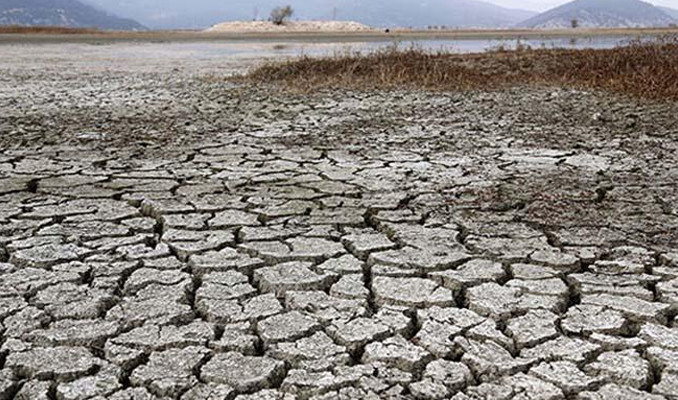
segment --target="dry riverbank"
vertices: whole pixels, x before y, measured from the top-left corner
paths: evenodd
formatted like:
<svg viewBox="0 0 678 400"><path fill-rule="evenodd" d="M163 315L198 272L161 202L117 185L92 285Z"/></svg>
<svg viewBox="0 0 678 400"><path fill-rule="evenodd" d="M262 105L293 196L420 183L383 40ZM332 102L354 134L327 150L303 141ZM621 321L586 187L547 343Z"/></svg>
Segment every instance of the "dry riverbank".
<svg viewBox="0 0 678 400"><path fill-rule="evenodd" d="M431 399L484 400L498 393L507 398L602 400L631 399L670 400L677 391L676 361L678 264L678 104L668 101L644 101L600 91L527 85L490 90L438 91L415 89L319 89L306 94L287 90L279 85L230 81L226 76L255 69L263 60L187 48L145 43L106 44L25 44L1 47L0 74L0 399L85 398L119 400L290 399Z"/></svg>

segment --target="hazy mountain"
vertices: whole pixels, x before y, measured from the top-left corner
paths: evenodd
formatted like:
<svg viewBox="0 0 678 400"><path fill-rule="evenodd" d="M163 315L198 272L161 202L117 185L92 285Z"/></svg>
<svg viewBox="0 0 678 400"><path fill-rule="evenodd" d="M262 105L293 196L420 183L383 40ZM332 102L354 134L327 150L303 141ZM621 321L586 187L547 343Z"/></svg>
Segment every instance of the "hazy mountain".
<svg viewBox="0 0 678 400"><path fill-rule="evenodd" d="M75 27L95 27L110 30L142 30L146 28L134 20L117 17L76 0L0 0L0 25L13 25L34 26L41 25Z"/></svg>
<svg viewBox="0 0 678 400"><path fill-rule="evenodd" d="M639 0L576 0L538 15L520 24L521 26L537 28L557 28L570 27L572 20L577 20L580 26L585 27L644 27L665 26L678 22L659 8Z"/></svg>
<svg viewBox="0 0 678 400"><path fill-rule="evenodd" d="M508 9L480 1L474 0L430 0L426 1L400 0L381 1L373 0L359 1L347 8L342 15L345 19L354 20L374 26L424 27L432 25L441 26L466 28L481 27L485 28L502 27L510 27L536 14L529 11Z"/></svg>
<svg viewBox="0 0 678 400"><path fill-rule="evenodd" d="M189 2L185 0L83 0L121 15L132 17L153 28L205 28L217 23L232 20L251 20L256 17L266 20L271 9L277 6L289 4L295 9L294 19L327 19L352 20L375 26L388 27L399 26L426 27L432 25L444 25L450 27L506 27L514 25L537 14L530 11L508 9L476 0L284 0L193 0Z"/></svg>
<svg viewBox="0 0 678 400"><path fill-rule="evenodd" d="M678 20L678 9L671 8L665 7L657 7L667 14L677 20Z"/></svg>

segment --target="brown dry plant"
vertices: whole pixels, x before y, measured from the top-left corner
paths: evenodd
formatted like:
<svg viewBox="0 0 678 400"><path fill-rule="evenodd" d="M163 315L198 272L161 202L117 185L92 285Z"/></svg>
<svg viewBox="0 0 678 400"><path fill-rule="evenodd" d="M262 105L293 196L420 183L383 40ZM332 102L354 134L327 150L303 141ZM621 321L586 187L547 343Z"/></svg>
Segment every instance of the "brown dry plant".
<svg viewBox="0 0 678 400"><path fill-rule="evenodd" d="M0 34L52 34L56 35L67 34L83 34L100 33L103 32L96 28L77 28L71 27L49 26L32 26L10 25L0 26Z"/></svg>
<svg viewBox="0 0 678 400"><path fill-rule="evenodd" d="M500 49L478 54L431 53L417 48L402 50L391 48L367 54L352 53L319 58L306 56L285 62L274 62L263 65L241 79L251 83L276 83L296 90L307 91L320 88L379 89L417 89L451 91L478 90L490 90L519 85L542 85L602 90L644 98L678 100L678 37L665 37L655 41L636 41L611 49L532 49L524 46L519 50L506 50Z"/></svg>

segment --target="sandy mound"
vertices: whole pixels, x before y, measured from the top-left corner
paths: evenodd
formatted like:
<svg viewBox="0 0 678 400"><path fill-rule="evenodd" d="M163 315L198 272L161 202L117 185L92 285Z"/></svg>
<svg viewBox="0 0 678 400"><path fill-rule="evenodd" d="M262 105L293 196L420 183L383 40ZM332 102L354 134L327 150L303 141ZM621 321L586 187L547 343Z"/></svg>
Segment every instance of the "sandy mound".
<svg viewBox="0 0 678 400"><path fill-rule="evenodd" d="M237 33L260 32L356 32L369 31L374 30L370 27L356 22L348 21L306 21L288 22L283 25L276 25L267 21L250 21L246 22L237 21L222 23L215 25L207 30L209 32L230 32Z"/></svg>

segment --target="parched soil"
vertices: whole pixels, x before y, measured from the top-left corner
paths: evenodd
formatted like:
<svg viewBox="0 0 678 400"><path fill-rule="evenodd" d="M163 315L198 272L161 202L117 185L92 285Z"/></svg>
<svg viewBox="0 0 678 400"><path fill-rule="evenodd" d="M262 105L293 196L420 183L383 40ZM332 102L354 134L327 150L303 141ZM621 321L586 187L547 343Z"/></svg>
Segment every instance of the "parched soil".
<svg viewBox="0 0 678 400"><path fill-rule="evenodd" d="M248 85L223 78L226 74L251 68L260 61L222 63L194 56L168 64L161 56L135 63L137 47L107 47L102 54L27 45L20 49L6 47L0 66L0 399L49 398L168 399L519 399L673 399L678 389L678 146L678 107L672 102L643 101L600 92L529 85L491 91L327 90L299 94L274 85Z"/></svg>

